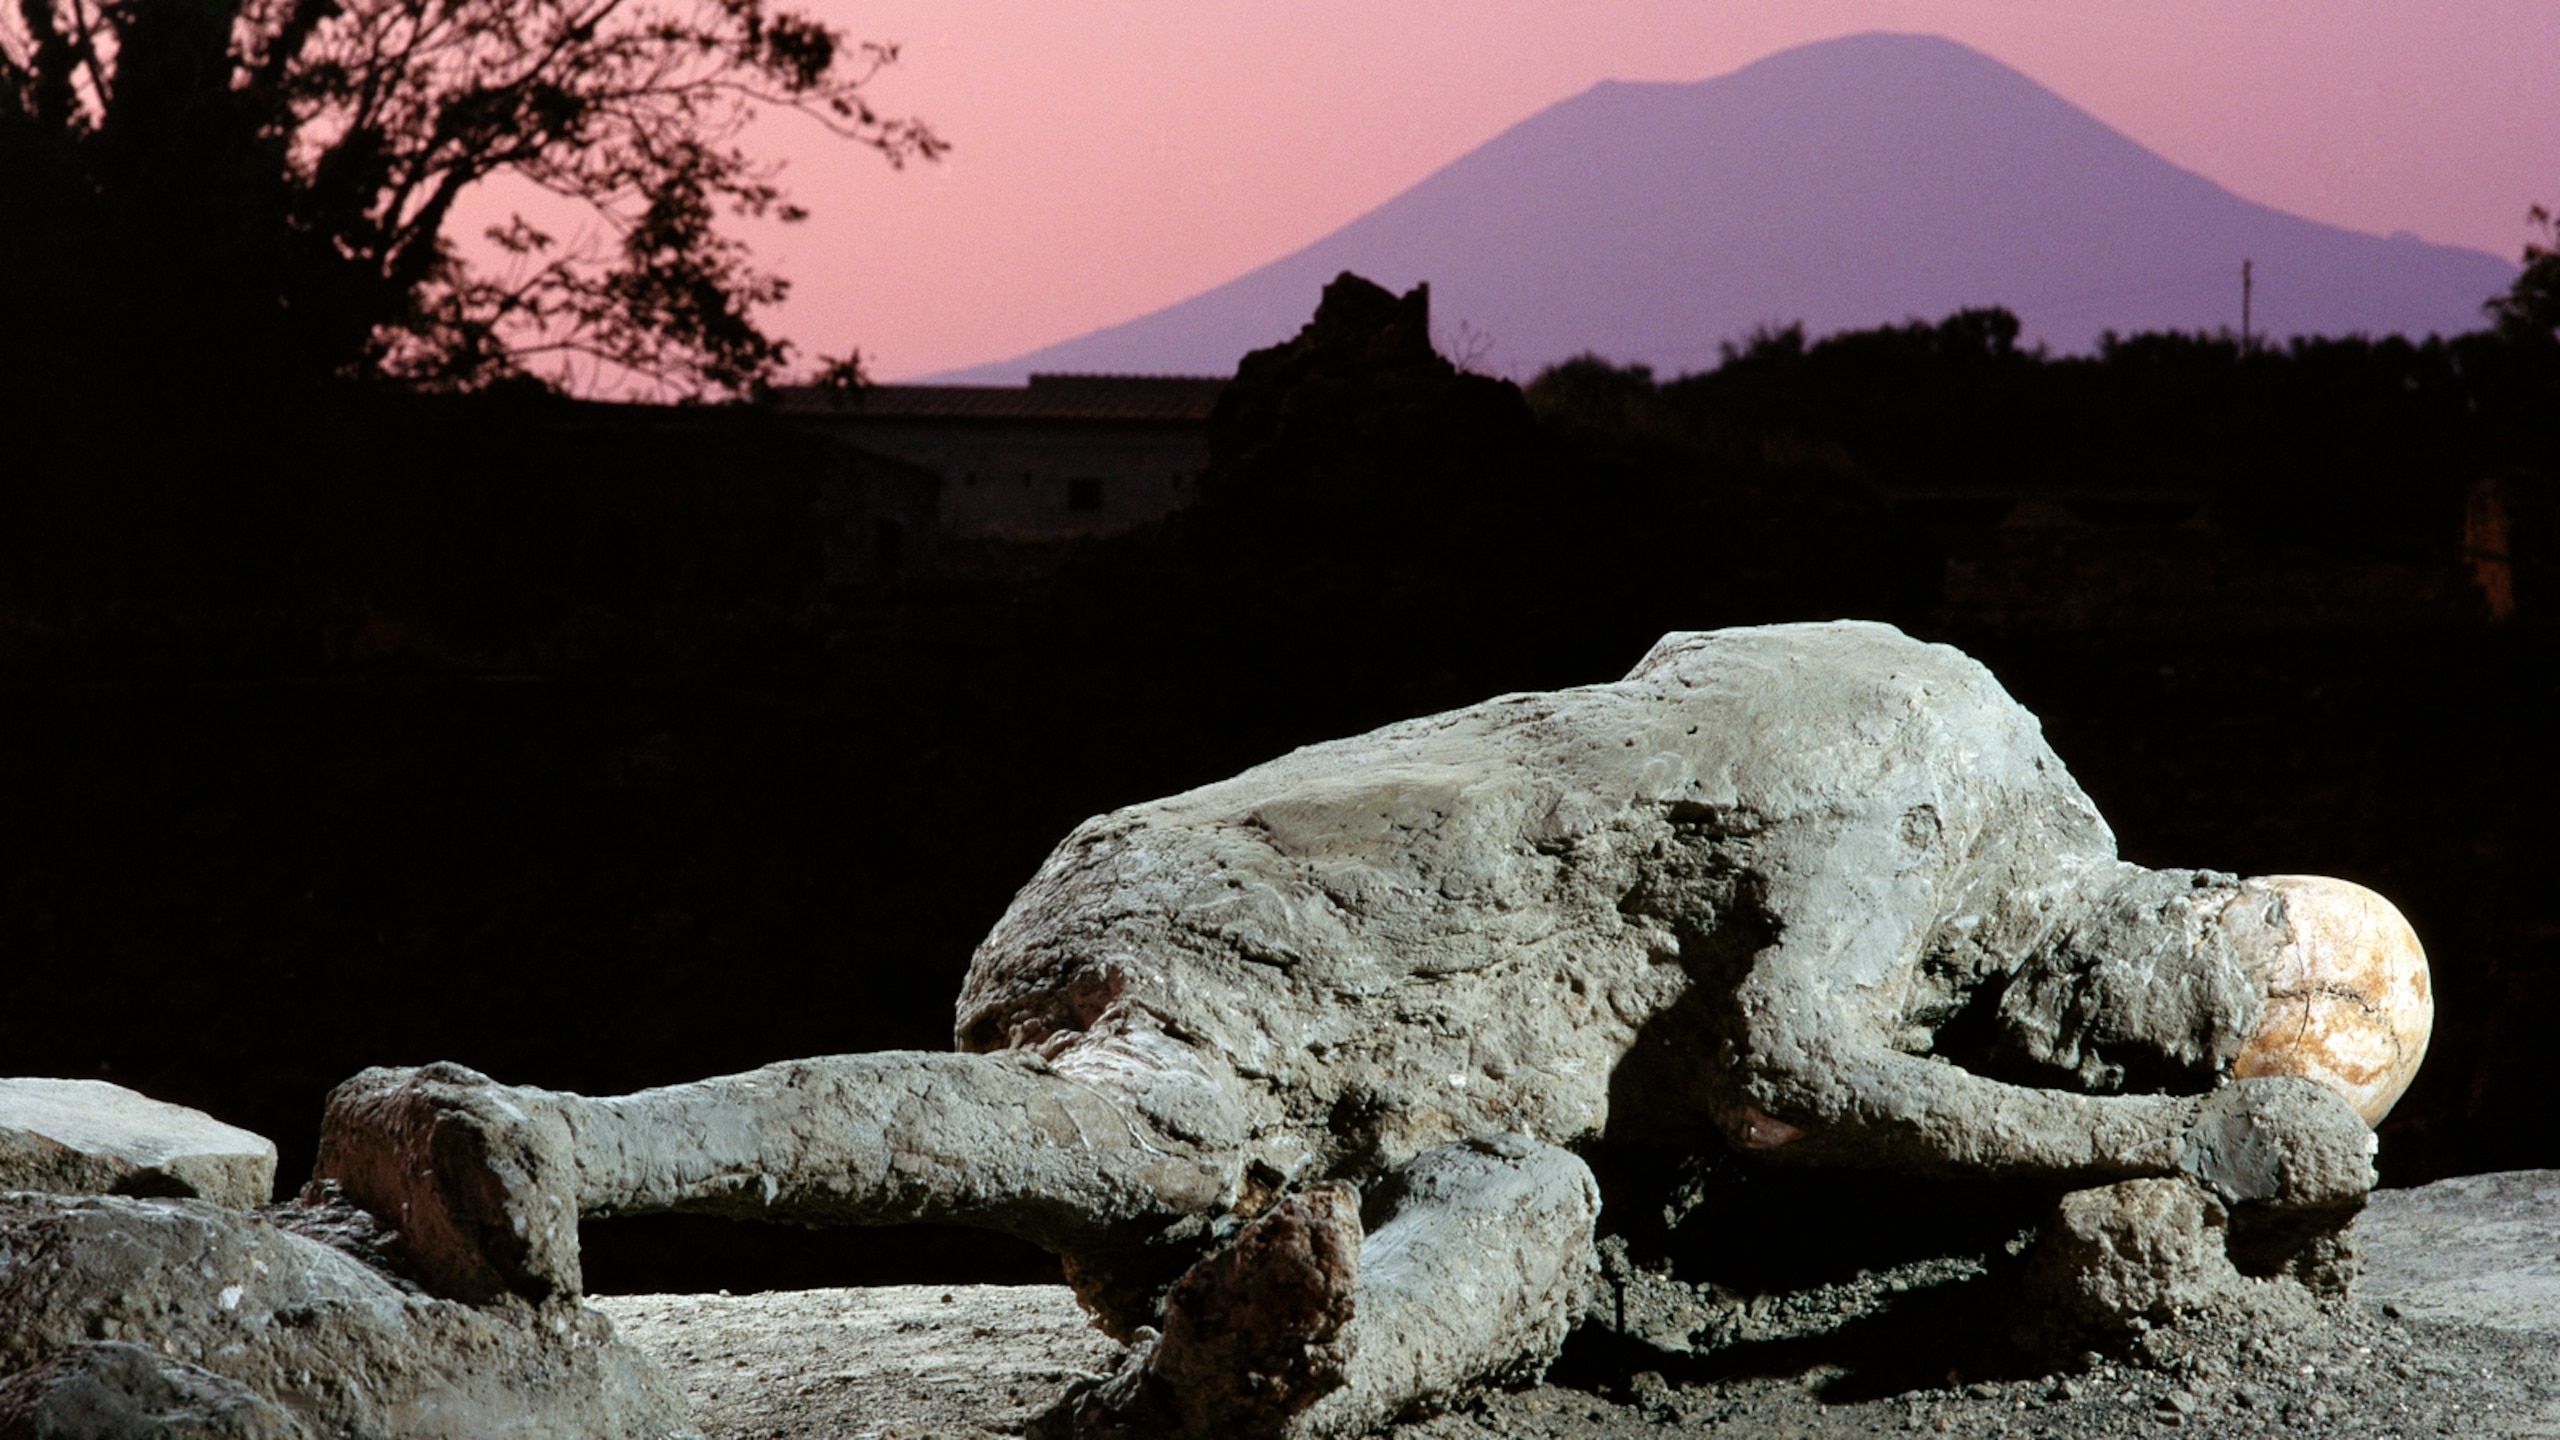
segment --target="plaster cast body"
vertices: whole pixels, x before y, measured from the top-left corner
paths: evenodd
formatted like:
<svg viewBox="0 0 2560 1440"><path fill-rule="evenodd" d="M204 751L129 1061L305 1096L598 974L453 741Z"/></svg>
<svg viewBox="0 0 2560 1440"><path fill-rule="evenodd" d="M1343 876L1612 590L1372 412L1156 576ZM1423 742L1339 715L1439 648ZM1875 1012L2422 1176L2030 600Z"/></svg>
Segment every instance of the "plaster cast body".
<svg viewBox="0 0 2560 1440"><path fill-rule="evenodd" d="M833 1224L960 1220L1025 1234L1063 1253L1082 1297L1138 1347L1132 1370L1053 1415L1051 1429L1350 1433L1544 1360L1578 1316L1598 1193L1570 1147L1599 1138L1750 1151L1777 1162L2051 1180L2064 1188L2185 1175L2216 1205L2349 1208L2371 1183L2369 1131L2342 1099L2269 1061L2236 1085L2228 1072L2267 1011L2256 936L2289 937L2285 891L2221 874L2134 868L2025 711L1973 660L1877 625L1838 623L1669 636L1622 682L1488 702L1296 752L1221 783L1089 820L1061 843L979 948L958 1001L959 1055L892 1053L793 1062L742 1075L605 1100L496 1086L458 1067L366 1072L334 1095L318 1170L403 1231L430 1288L467 1297L575 1291L577 1216L675 1208ZM1459 1285L1457 1250L1415 1237L1489 1233L1512 1215L1524 1240ZM1971 1006L1970 1051L1940 1054L1939 1037ZM1482 1323L1437 1324L1462 1290Z"/></svg>
<svg viewBox="0 0 2560 1440"><path fill-rule="evenodd" d="M1087 822L1054 853L980 948L959 1002L962 1049L1034 1051L1068 1074L1138 1063L1196 1068L1227 1098L1243 1154L1284 1175L1372 1175L1465 1137L1513 1130L1562 1145L1605 1133L1708 1140L1719 1125L1741 1145L1816 1158L1882 1166L2070 1168L2113 1174L2149 1163L2090 1139L2085 1101L1985 1083L1925 1059L1937 1029L1987 979L2006 975L2099 895L2155 879L2115 861L2113 835L2043 741L2037 723L1974 662L1880 626L1839 624L1672 637L1621 683L1507 698L1297 752L1228 781ZM2010 1139L1989 1142L1986 1107L2007 1107ZM2143 1100L2119 1106L2136 1126L2168 1114ZM2201 1001L2245 1013L2245 985Z"/></svg>

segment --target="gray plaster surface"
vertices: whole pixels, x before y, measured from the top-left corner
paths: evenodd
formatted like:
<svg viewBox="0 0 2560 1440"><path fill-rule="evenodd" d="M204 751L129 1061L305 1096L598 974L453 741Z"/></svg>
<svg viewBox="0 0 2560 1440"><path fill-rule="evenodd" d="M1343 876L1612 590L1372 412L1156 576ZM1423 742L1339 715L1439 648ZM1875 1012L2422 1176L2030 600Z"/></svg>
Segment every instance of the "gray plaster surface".
<svg viewBox="0 0 2560 1440"><path fill-rule="evenodd" d="M271 1197L278 1154L271 1140L186 1107L155 1100L123 1087L96 1080L0 1077L0 1190L124 1194L199 1198L236 1209L265 1205Z"/></svg>

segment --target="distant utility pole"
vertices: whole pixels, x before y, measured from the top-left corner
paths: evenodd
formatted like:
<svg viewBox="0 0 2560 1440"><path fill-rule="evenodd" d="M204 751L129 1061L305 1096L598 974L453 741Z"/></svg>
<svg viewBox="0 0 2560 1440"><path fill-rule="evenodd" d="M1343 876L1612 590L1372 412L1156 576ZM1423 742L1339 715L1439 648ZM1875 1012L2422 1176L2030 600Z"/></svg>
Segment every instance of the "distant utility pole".
<svg viewBox="0 0 2560 1440"><path fill-rule="evenodd" d="M2242 268L2242 311L2240 333L2240 349L2245 354L2250 350L2252 341L2252 313L2253 262L2245 257Z"/></svg>

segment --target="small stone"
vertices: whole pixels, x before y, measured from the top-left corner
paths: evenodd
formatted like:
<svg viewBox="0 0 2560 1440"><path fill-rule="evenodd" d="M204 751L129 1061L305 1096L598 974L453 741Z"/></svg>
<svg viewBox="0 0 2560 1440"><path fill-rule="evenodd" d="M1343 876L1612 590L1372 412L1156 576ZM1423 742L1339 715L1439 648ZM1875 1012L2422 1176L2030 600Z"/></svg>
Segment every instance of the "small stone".
<svg viewBox="0 0 2560 1440"><path fill-rule="evenodd" d="M264 1205L272 1198L277 1155L273 1142L192 1109L151 1099L124 1087L93 1080L0 1077L0 1190L70 1194L119 1194L148 1197L202 1199L237 1210Z"/></svg>

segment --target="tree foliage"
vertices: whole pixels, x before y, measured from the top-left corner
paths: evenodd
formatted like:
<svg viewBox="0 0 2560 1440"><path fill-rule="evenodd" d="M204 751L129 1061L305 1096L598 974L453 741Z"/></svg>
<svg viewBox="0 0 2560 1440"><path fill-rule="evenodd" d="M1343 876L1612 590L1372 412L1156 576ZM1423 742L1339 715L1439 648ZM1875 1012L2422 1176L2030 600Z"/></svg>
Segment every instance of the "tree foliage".
<svg viewBox="0 0 2560 1440"><path fill-rule="evenodd" d="M774 373L788 352L756 319L786 288L722 230L723 216L802 215L739 140L759 111L793 110L895 163L939 155L944 143L924 124L877 113L864 87L896 54L760 0L11 0L0 43L0 325L49 347L52 360L186 380L209 371L387 377L435 388L474 389L566 357L583 357L687 388L743 389ZM458 205L478 186L512 175L586 216L577 235L554 235L520 214L488 230L498 265L467 261L452 235Z"/></svg>
<svg viewBox="0 0 2560 1440"><path fill-rule="evenodd" d="M1529 403L1548 427L1640 469L1756 487L1762 512L1788 497L1829 499L1843 514L1892 517L1890 544L1924 592L1939 584L1945 570L1928 548L1928 524L1990 527L2021 500L2092 525L2195 523L2236 543L2304 547L2365 562L2450 566L2463 542L2465 499L2483 479L2497 479L2515 512L2517 565L2544 566L2560 536L2548 523L2552 478L2560 475L2560 351L2548 312L2540 330L2501 328L2451 337L2304 337L2243 347L2231 332L2106 335L2093 355L2055 355L2015 345L2019 322L2005 310L1965 310L1947 318L1806 338L1798 327L1766 331L1729 350L1715 370L1666 380L1590 357L1549 369L1526 387ZM2536 596L2550 596L2560 574L2536 568Z"/></svg>
<svg viewBox="0 0 2560 1440"><path fill-rule="evenodd" d="M2506 295L2492 299L2485 308L2499 334L2512 341L2548 345L2560 340L2560 216L2537 204L2528 211L2528 222L2542 233L2540 240L2528 242L2522 254L2522 271Z"/></svg>

